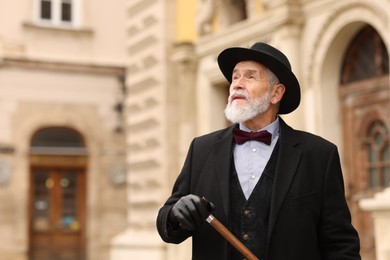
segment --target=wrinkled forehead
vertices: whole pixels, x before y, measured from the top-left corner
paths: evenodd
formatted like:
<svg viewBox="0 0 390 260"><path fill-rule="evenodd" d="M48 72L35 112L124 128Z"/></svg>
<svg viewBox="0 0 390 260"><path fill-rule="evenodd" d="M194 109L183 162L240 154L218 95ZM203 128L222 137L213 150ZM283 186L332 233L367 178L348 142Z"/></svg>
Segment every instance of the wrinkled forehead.
<svg viewBox="0 0 390 260"><path fill-rule="evenodd" d="M239 62L235 65L233 69L233 73L241 72L245 71L250 72L257 72L261 74L267 71L267 67L260 63L255 61L247 60L249 61L243 61Z"/></svg>

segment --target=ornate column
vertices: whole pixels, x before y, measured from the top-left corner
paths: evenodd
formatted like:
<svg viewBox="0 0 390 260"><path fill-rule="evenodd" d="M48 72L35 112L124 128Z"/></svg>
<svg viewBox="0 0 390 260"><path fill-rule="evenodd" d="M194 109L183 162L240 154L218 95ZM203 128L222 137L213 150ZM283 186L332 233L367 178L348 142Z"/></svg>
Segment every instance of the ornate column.
<svg viewBox="0 0 390 260"><path fill-rule="evenodd" d="M375 233L376 253L376 260L390 260L390 197L390 187L381 192L376 194L373 198L365 199L360 200L359 206L363 209L371 212L374 220Z"/></svg>

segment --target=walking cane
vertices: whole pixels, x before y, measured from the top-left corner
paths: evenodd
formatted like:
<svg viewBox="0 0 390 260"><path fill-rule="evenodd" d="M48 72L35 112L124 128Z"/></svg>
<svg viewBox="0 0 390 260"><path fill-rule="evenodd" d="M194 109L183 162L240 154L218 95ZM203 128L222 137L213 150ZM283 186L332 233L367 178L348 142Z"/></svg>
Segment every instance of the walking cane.
<svg viewBox="0 0 390 260"><path fill-rule="evenodd" d="M205 220L221 235L234 247L248 260L259 260L248 248L229 231L222 223L211 214ZM202 200L205 204L206 205L210 204L210 203L207 199L203 197Z"/></svg>

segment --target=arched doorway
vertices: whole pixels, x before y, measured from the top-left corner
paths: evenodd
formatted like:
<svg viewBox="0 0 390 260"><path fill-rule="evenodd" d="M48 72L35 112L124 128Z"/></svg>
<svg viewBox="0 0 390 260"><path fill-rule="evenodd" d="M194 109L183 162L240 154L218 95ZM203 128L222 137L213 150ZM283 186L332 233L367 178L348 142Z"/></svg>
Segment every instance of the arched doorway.
<svg viewBox="0 0 390 260"><path fill-rule="evenodd" d="M348 198L356 228L357 228L361 239L361 252L364 259L375 259L374 228L370 214L359 209L358 203L361 198L373 196L377 192L390 185L390 142L389 133L390 125L389 56L382 39L375 29L370 26L364 26L353 38L344 56L340 82L340 92L343 122L343 137L345 150L344 161L349 180L348 187L350 192Z"/></svg>
<svg viewBox="0 0 390 260"><path fill-rule="evenodd" d="M87 153L82 136L77 132L71 129L62 127L49 127L38 130L32 137L30 149L30 162L29 231L29 260L85 260L85 223Z"/></svg>

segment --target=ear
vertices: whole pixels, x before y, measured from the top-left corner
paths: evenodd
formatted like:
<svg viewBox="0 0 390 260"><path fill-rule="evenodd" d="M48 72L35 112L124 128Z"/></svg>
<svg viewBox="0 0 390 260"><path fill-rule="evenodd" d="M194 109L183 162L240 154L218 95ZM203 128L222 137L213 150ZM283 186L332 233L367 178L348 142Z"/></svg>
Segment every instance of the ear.
<svg viewBox="0 0 390 260"><path fill-rule="evenodd" d="M273 90L272 94L271 101L272 104L276 104L280 102L285 92L285 88L284 84L280 84L280 83L273 86Z"/></svg>

